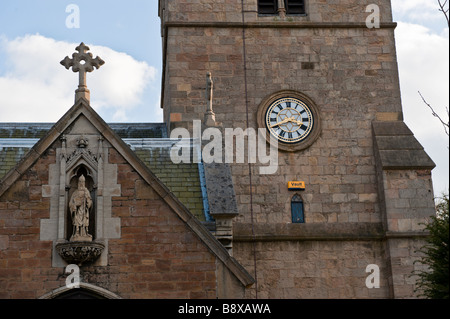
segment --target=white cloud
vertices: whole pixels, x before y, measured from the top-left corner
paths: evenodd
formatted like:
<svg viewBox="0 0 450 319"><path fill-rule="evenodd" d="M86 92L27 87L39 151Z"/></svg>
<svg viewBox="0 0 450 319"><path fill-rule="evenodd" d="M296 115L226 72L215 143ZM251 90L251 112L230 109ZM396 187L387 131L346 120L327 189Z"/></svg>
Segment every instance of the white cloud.
<svg viewBox="0 0 450 319"><path fill-rule="evenodd" d="M447 21L444 15L441 11L437 0L392 0L392 9L394 21L399 21L423 25L431 29L435 33L439 34L444 37L448 38L449 32ZM448 2L444 8L449 8Z"/></svg>
<svg viewBox="0 0 450 319"><path fill-rule="evenodd" d="M6 70L0 74L0 121L37 122L55 122L74 104L74 92L78 85L78 75L66 69L59 63L66 55L70 57L78 44L59 41L36 34L28 35L11 40L0 38L0 52L5 62ZM91 104L99 113L103 110L111 110L124 121L127 112L139 104L146 88L156 79L156 69L144 62L138 61L124 53L118 52L106 47L91 45L87 44L94 57L98 55L106 62L101 68L87 75L87 85L91 92Z"/></svg>
<svg viewBox="0 0 450 319"><path fill-rule="evenodd" d="M429 0L392 0L392 8L394 15L400 15L407 20L422 21L430 20L438 18L444 18L441 12L438 11L439 7L437 1Z"/></svg>
<svg viewBox="0 0 450 319"><path fill-rule="evenodd" d="M433 177L436 195L449 188L449 154L448 150L449 140L439 120L433 116L431 110L423 103L418 91L425 97L427 101L443 119L448 121L446 110L449 105L449 39L442 36L423 26L409 23L399 22L395 32L403 110L405 121L427 152L437 165L433 172Z"/></svg>

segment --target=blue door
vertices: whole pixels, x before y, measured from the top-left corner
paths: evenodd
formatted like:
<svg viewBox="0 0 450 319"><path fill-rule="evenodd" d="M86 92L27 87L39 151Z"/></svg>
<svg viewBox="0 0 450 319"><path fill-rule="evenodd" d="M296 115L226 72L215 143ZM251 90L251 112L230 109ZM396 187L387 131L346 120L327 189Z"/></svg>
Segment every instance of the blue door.
<svg viewBox="0 0 450 319"><path fill-rule="evenodd" d="M292 223L304 223L304 208L303 201L300 196L296 194L297 195L294 195L291 201L291 209L292 219Z"/></svg>

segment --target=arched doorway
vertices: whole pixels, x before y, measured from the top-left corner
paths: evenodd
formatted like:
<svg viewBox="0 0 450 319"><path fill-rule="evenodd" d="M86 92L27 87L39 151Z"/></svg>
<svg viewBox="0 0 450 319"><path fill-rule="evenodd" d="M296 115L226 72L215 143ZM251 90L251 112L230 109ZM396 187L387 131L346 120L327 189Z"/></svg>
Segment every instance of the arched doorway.
<svg viewBox="0 0 450 319"><path fill-rule="evenodd" d="M39 299L122 299L119 295L100 287L87 283L80 282L80 288L69 288L65 286L54 290L40 297Z"/></svg>

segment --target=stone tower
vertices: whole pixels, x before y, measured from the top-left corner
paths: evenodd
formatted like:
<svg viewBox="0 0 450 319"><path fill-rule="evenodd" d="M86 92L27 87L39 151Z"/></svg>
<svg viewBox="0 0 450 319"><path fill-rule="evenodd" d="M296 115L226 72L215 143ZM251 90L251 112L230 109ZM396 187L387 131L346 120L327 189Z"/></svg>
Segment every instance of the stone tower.
<svg viewBox="0 0 450 319"><path fill-rule="evenodd" d="M274 174L260 174L261 162L230 163L239 214L233 221L233 255L256 278L256 284L246 291L247 297L278 298L399 298L413 297L414 277L408 277L414 269L415 251L421 244L424 235L419 224L434 212L431 171L435 166L403 121L394 35L396 24L392 20L390 0L346 0L336 1L314 0L159 0L163 47L162 107L168 128L184 127L191 128L194 120L203 120L207 107L205 75L209 72L214 83L212 102L216 122L219 128L263 129L278 141L278 168ZM366 284L368 264L379 266L379 288ZM289 188L288 183L294 181L303 186L299 189ZM379 24L372 28L366 23L368 17Z"/></svg>

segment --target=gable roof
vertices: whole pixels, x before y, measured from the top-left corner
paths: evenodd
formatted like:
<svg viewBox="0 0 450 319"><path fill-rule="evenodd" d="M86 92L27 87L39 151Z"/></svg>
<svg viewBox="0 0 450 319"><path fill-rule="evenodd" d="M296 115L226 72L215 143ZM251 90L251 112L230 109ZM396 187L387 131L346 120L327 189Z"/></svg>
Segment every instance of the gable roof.
<svg viewBox="0 0 450 319"><path fill-rule="evenodd" d="M174 164L170 157L170 150L175 140L167 137L167 131L165 123L107 123L111 128L132 150L141 160L170 190L189 210L193 215L203 222L210 220L209 212L205 190L205 181L202 175L202 163L184 163ZM21 160L36 143L50 131L54 123L0 123L0 181Z"/></svg>
<svg viewBox="0 0 450 319"><path fill-rule="evenodd" d="M99 132L112 146L154 190L162 199L178 216L199 238L209 249L236 277L245 287L249 286L254 283L254 279L228 252L223 246L180 201L175 196L142 161L107 123L89 106L89 102L83 98L80 98L59 121L50 128L47 132L28 152L0 181L0 196L2 196L42 155L63 133L79 116L83 115Z"/></svg>
<svg viewBox="0 0 450 319"><path fill-rule="evenodd" d="M107 123L116 134L123 139L134 138L167 138L167 129L165 123ZM39 139L45 136L55 123L17 123L11 122L9 123L0 123L0 139Z"/></svg>

